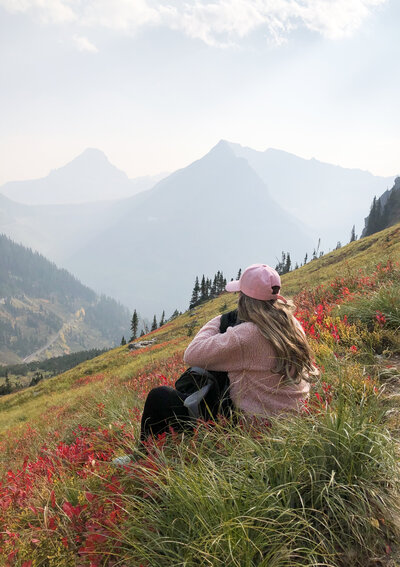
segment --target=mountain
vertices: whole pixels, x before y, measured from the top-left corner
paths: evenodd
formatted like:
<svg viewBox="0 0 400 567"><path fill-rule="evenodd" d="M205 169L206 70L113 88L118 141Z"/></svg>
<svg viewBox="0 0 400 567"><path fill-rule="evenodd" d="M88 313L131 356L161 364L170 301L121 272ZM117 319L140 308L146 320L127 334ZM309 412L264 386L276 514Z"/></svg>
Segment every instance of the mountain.
<svg viewBox="0 0 400 567"><path fill-rule="evenodd" d="M237 144L229 143L236 156L243 157L266 184L272 196L283 208L291 213L308 226L314 228L317 238L321 236L323 249L334 248L338 240L348 242L351 228L355 223L358 231L363 227L365 214L369 203L374 195L382 193L393 181L393 177L380 177L358 169L348 169L318 161L314 159L307 160L281 150L271 149L261 152Z"/></svg>
<svg viewBox="0 0 400 567"><path fill-rule="evenodd" d="M365 220L365 227L362 234L362 237L368 236L393 225L400 221L400 177L397 177L392 188L384 192L378 199L374 197L368 217Z"/></svg>
<svg viewBox="0 0 400 567"><path fill-rule="evenodd" d="M271 149L261 152L222 140L203 158L163 179L151 188L125 199L79 204L57 205L26 205L14 202L0 193L0 230L13 239L33 248L69 270L98 292L108 294L151 319L156 314L185 308L196 276L202 272L210 277L220 269L228 279L236 275L239 268L261 260L275 265L282 252L289 252L293 262L302 262L307 252L309 258L321 237L321 251L336 247L338 241L347 242L353 225L366 214L368 203L374 194L380 194L388 184L388 178L374 176L367 172L346 169L312 160L306 160L285 152ZM115 187L130 187L127 176L109 163L106 157L97 150L88 150L75 160L36 183L46 182L53 193L57 192L55 187L71 187L71 195L80 191L87 198L88 179L93 179L93 186L103 180L115 181Z"/></svg>
<svg viewBox="0 0 400 567"><path fill-rule="evenodd" d="M295 255L303 257L313 244L306 228L280 207L270 195L264 183L244 159L237 157L226 142L221 142L204 157L158 183L154 188L146 192L142 200L126 209L126 216L97 237L96 241L82 248L73 256L66 260L66 266L92 287L101 284L104 291L148 316L186 307L196 275L203 273L211 275L219 270L223 271L226 277L236 276L238 269L254 262L264 261L274 264L282 250L289 250Z"/></svg>
<svg viewBox="0 0 400 567"><path fill-rule="evenodd" d="M61 168L54 170L46 177L41 179L9 182L0 187L0 193L16 202L25 204L36 205L83 203L88 202L126 198L150 188L167 174L162 174L154 176L140 177L132 180L123 172L111 164L103 152L97 149L88 148L83 153Z"/></svg>
<svg viewBox="0 0 400 567"><path fill-rule="evenodd" d="M104 296L99 297L91 290L66 271L58 268L41 255L13 242L4 235L0 235L0 363L13 363L23 361L42 360L50 357L93 348L105 348L118 344L123 334L128 334L130 323L130 315L127 309L112 299Z"/></svg>

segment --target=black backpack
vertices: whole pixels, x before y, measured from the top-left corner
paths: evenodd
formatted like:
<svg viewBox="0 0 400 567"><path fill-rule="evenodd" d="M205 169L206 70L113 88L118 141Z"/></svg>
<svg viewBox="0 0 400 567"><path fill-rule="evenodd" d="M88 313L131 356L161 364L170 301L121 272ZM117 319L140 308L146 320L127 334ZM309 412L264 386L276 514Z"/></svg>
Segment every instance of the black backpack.
<svg viewBox="0 0 400 567"><path fill-rule="evenodd" d="M190 367L182 374L175 384L176 390L185 396L184 404L187 408L190 416L195 419L200 418L207 419L213 419L219 414L229 416L233 409L233 405L229 393L230 384L227 372L215 371L210 371L197 367ZM229 326L234 326L240 323L237 316L237 309L221 316L220 331L223 334Z"/></svg>

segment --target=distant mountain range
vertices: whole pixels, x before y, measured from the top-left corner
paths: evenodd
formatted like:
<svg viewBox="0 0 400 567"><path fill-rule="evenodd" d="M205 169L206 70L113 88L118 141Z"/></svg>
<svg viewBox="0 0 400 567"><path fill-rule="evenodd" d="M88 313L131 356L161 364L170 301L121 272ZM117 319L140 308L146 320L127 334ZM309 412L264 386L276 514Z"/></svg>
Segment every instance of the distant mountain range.
<svg viewBox="0 0 400 567"><path fill-rule="evenodd" d="M83 153L61 168L54 170L45 178L33 180L8 182L0 188L2 194L16 202L31 205L70 204L93 202L126 198L150 188L167 175L166 173L153 176L148 176L131 179L123 172L111 164L103 152L97 149L88 148Z"/></svg>
<svg viewBox="0 0 400 567"><path fill-rule="evenodd" d="M349 237L352 226L356 225L361 233L367 208L374 195L379 194L392 185L394 177L385 177L375 176L368 172L357 169L349 169L321 162L315 159L306 160L281 150L271 149L262 152L231 143L230 146L237 157L243 157L266 184L272 197L284 208L300 220L320 237L325 250L334 246L338 240L345 242Z"/></svg>
<svg viewBox="0 0 400 567"><path fill-rule="evenodd" d="M382 193L392 182L392 178L378 177L363 171L346 169L312 160L306 160L285 152L271 149L262 153L222 140L201 159L159 181L151 188L125 199L82 204L29 206L10 201L11 189L17 194L16 184L5 184L0 191L0 230L15 240L31 246L65 267L98 292L107 293L149 318L165 309L166 313L186 308L196 275L203 272L208 276L221 269L226 277L235 277L239 268L261 260L274 265L283 251L289 251L293 261L303 261L305 254L310 255L321 237L321 250L333 249L339 240L347 243L353 223L361 227L373 195ZM33 183L30 195L39 194L38 184L43 187L41 195L51 195L54 202L61 202L64 191L78 192L85 201L102 179L128 190L130 181L124 174L112 166L100 151L88 150L68 165ZM28 192L30 182L20 182Z"/></svg>
<svg viewBox="0 0 400 567"><path fill-rule="evenodd" d="M129 334L130 322L130 312L114 300L103 296L98 296L65 270L59 269L41 255L13 242L4 235L0 235L0 364L8 364L26 361L43 360L50 357L95 348L106 348L119 344L122 336Z"/></svg>

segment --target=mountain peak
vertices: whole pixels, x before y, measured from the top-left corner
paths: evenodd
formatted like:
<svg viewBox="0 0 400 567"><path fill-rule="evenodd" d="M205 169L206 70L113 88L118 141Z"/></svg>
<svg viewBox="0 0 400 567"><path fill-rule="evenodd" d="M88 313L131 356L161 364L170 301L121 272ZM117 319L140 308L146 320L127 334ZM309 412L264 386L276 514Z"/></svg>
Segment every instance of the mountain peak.
<svg viewBox="0 0 400 567"><path fill-rule="evenodd" d="M109 161L107 157L104 152L96 148L87 148L73 160L72 161L79 159L92 160L107 162L109 163Z"/></svg>
<svg viewBox="0 0 400 567"><path fill-rule="evenodd" d="M225 140L222 139L203 157L208 158L215 158L219 159L224 158L231 158L235 157L234 153L229 143Z"/></svg>
<svg viewBox="0 0 400 567"><path fill-rule="evenodd" d="M90 172L93 176L93 172L97 172L97 175L100 179L104 174L127 178L126 174L111 164L104 152L95 148L87 148L80 154L65 165L61 167L51 171L50 176L57 176L65 172L69 172L77 175L81 175Z"/></svg>

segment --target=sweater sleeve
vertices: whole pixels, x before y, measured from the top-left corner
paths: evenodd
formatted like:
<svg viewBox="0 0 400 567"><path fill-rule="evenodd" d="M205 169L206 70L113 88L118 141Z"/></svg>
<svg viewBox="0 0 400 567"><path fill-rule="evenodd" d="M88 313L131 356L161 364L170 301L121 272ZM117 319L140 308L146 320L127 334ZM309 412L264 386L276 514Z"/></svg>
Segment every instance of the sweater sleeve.
<svg viewBox="0 0 400 567"><path fill-rule="evenodd" d="M184 359L185 363L191 366L198 366L208 370L223 371L227 372L240 369L242 365L242 356L241 345L233 327L229 327L226 332L221 334L219 330L221 315L213 319L203 326L187 348L184 354Z"/></svg>

